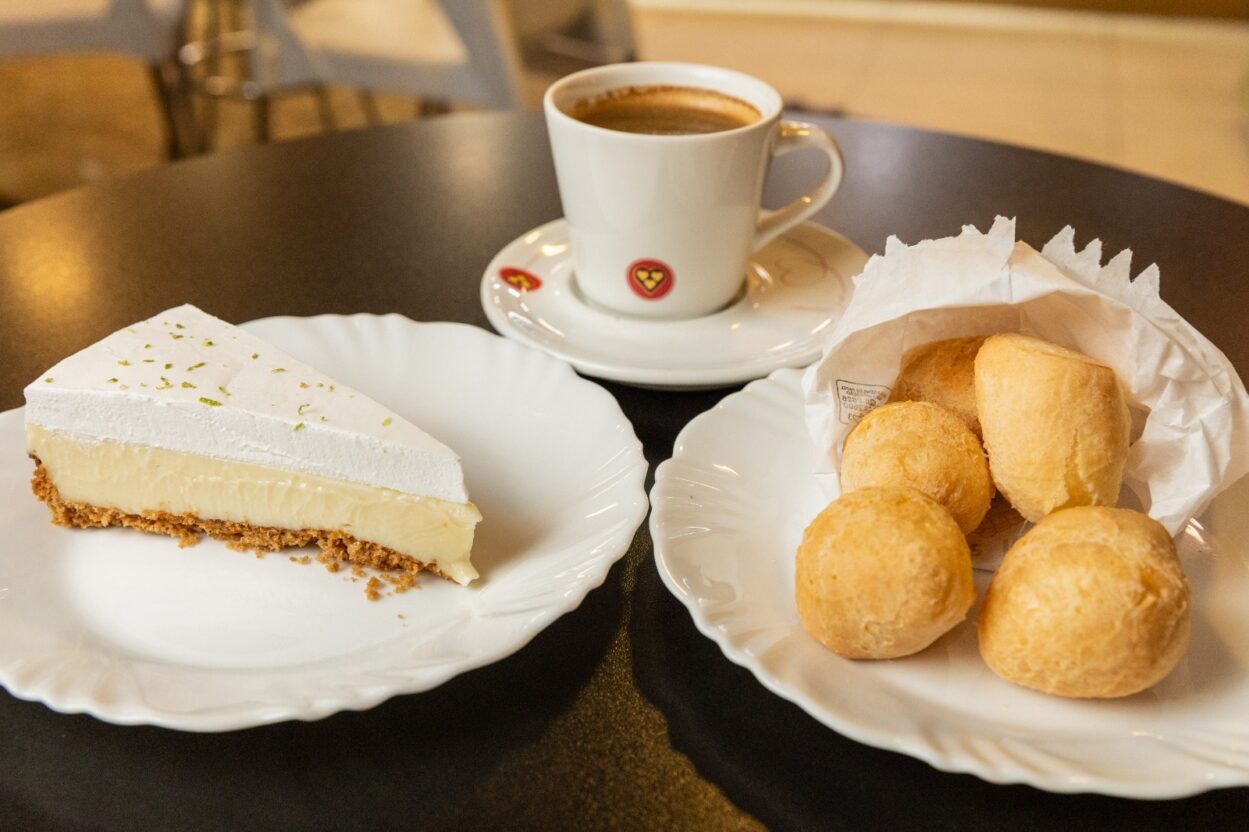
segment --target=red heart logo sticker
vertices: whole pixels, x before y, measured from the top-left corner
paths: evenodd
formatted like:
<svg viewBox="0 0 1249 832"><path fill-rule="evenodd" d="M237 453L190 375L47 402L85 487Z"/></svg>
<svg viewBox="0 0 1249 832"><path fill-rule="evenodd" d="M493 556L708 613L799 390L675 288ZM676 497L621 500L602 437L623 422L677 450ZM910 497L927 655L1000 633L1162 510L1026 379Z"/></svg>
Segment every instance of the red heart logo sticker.
<svg viewBox="0 0 1249 832"><path fill-rule="evenodd" d="M628 267L627 278L630 288L639 296L647 300L657 300L667 295L671 290L675 281L673 270L664 262L652 259L637 260Z"/></svg>
<svg viewBox="0 0 1249 832"><path fill-rule="evenodd" d="M499 273L500 279L521 293L535 291L541 288L543 282L537 276L524 270L510 267L501 268Z"/></svg>

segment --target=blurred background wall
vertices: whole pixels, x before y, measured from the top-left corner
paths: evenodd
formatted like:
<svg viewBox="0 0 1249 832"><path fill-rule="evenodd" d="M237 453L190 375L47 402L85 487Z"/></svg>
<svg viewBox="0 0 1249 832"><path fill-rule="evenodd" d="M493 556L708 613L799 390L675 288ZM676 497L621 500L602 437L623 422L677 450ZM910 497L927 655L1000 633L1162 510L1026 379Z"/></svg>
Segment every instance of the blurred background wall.
<svg viewBox="0 0 1249 832"><path fill-rule="evenodd" d="M735 67L775 84L793 108L871 118L1032 146L1131 168L1249 204L1249 0L989 0L977 3L931 0L443 0L85 0L0 0L0 207L170 161L170 136L157 77L147 58L110 50L25 49L19 26L72 14L114 15L117 3L137 3L179 15L163 70L164 92L178 98L176 156L219 151L260 141L283 141L329 129L347 129L485 107L535 107L550 80L587 65L630 58L695 61ZM484 76L498 83L483 94L463 84L428 88L357 70L362 61L401 62L429 58L486 63ZM334 50L360 53L340 68ZM324 72L324 83L305 83Z"/></svg>

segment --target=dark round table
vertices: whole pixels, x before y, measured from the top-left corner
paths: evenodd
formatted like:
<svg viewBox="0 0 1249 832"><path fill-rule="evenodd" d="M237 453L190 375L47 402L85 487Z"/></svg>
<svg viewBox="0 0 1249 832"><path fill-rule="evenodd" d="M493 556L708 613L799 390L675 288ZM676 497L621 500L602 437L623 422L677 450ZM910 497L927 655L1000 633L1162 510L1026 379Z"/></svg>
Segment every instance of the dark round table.
<svg viewBox="0 0 1249 832"><path fill-rule="evenodd" d="M775 828L920 829L1245 828L1249 789L1237 787L1168 803L1047 794L1026 786L997 786L843 738L765 689L702 636L658 578L645 525L604 585L514 656L422 694L397 697L370 711L220 734L190 734L148 727L119 727L0 695L0 829L684 829ZM455 320L488 327L477 296L483 268L504 243L561 213L542 119L533 113L449 116L200 158L0 212L0 410L22 405L21 387L60 358L135 320L187 301L235 322L279 314L398 312L418 320ZM1138 268L1156 261L1163 271L1163 296L1248 373L1249 208L1130 173L1043 153L880 124L830 119L823 122L843 143L849 169L842 190L818 218L874 253L891 233L908 242L953 234L967 222L986 229L996 214L1018 217L1020 237L1038 246L1068 223L1083 242L1097 235L1108 252L1133 247ZM678 429L725 394L652 392L607 383L632 421L653 466L669 455ZM769 202L788 200L812 177L810 157L782 158L769 181Z"/></svg>

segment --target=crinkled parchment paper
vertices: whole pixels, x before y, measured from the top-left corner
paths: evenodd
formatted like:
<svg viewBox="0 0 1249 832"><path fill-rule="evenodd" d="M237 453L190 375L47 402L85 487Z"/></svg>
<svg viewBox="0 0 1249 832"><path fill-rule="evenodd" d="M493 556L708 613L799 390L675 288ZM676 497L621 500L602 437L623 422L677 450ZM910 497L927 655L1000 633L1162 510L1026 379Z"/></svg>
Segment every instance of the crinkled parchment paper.
<svg viewBox="0 0 1249 832"><path fill-rule="evenodd" d="M814 445L816 474L827 497L837 498L841 447L847 433L868 410L887 399L905 352L932 340L1016 331L1074 348L1113 368L1123 383L1134 411L1134 431L1120 504L1146 511L1175 535L1221 491L1249 470L1249 397L1239 376L1224 354L1159 297L1160 270L1153 264L1131 280L1131 251L1122 251L1103 266L1101 244L1095 240L1077 253L1073 228L1064 228L1039 252L1015 238L1015 221L998 217L988 234L966 225L960 235L908 246L891 236L883 256L874 256L857 279L851 303L827 337L822 358L806 371L803 382L807 422ZM1021 520L999 517L972 543L987 555L1019 536Z"/></svg>

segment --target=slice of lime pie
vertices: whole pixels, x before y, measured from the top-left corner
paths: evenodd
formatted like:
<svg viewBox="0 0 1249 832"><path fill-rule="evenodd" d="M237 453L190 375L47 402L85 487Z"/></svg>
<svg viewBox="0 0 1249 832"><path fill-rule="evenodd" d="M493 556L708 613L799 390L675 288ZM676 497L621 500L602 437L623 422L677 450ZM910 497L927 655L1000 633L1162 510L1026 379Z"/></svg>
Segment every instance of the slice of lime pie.
<svg viewBox="0 0 1249 832"><path fill-rule="evenodd" d="M467 496L460 460L452 450L380 404L305 365L258 338L186 304L119 331L57 364L25 389L27 450L36 463L32 489L50 507L55 524L85 527L122 526L178 537L184 546L207 534L240 548L271 550L317 543L326 558L388 570L431 571L464 585L478 576L469 559L474 529L482 517Z"/></svg>

